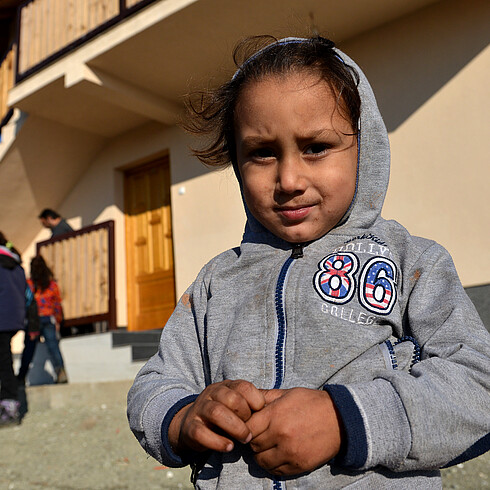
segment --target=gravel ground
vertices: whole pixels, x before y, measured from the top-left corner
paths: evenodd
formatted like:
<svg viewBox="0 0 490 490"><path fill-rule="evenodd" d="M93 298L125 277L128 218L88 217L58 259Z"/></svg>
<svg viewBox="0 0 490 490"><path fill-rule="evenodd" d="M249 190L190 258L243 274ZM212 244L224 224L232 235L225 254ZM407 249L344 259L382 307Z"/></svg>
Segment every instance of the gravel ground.
<svg viewBox="0 0 490 490"><path fill-rule="evenodd" d="M128 428L125 411L125 397L131 382L43 386L27 388L29 411L20 426L0 429L0 489L15 489L30 490L45 489L60 490L83 489L105 490L174 489L191 488L188 469L172 469L164 467L145 454ZM490 452L486 455L443 472L444 489L469 489L473 490L490 488Z"/></svg>

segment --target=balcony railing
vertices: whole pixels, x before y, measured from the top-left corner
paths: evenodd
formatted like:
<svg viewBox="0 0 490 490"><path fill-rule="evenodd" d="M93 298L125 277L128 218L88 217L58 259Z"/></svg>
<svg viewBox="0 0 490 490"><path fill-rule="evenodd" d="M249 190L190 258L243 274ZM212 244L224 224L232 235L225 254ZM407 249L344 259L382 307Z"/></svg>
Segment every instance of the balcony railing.
<svg viewBox="0 0 490 490"><path fill-rule="evenodd" d="M109 329L116 329L115 271L114 252L114 221L107 221L37 243L37 253L41 254L52 271L61 291L65 327L98 322L107 322Z"/></svg>
<svg viewBox="0 0 490 490"><path fill-rule="evenodd" d="M5 57L0 62L0 130L3 125L4 119L8 112L7 107L7 103L8 91L13 87L14 83L14 64L15 52L13 46L7 53Z"/></svg>
<svg viewBox="0 0 490 490"><path fill-rule="evenodd" d="M18 51L16 75L16 80L19 81L54 60L78 46L129 15L155 0L29 0L20 7L18 23Z"/></svg>

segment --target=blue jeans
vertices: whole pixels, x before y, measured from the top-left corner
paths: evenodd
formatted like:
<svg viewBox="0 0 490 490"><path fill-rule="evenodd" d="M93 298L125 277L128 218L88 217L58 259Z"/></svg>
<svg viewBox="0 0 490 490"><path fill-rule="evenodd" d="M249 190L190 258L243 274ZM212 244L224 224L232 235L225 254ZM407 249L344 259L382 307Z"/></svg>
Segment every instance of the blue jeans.
<svg viewBox="0 0 490 490"><path fill-rule="evenodd" d="M51 361L56 372L60 368L64 367L64 363L59 347L59 342L56 330L55 324L51 322L51 317L40 316L40 332L44 339L49 353L51 358Z"/></svg>
<svg viewBox="0 0 490 490"><path fill-rule="evenodd" d="M55 372L60 368L64 367L63 359L59 347L59 342L57 336L55 324L52 323L50 317L40 316L40 333L44 338L51 360ZM26 332L24 344L24 350L22 355L21 364L18 375L22 379L26 377L30 364L34 356L36 345L39 339L31 340Z"/></svg>

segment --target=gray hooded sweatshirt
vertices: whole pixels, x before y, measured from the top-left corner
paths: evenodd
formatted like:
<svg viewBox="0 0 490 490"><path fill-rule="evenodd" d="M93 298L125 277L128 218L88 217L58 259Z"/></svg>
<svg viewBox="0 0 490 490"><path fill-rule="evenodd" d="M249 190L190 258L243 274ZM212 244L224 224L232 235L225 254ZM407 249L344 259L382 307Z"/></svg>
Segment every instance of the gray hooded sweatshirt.
<svg viewBox="0 0 490 490"><path fill-rule="evenodd" d="M352 60L338 50L344 61L359 71L361 110L357 190L351 206L341 222L323 237L302 246L293 246L270 233L247 212L247 223L240 247L224 252L208 263L182 297L163 331L159 349L138 374L128 396L129 425L145 450L163 464L176 467L199 461L196 487L202 489L242 489L441 488L439 468L477 456L488 449L490 425L490 337L461 285L449 253L435 242L412 236L397 222L384 220L380 215L389 177L390 158L388 136L371 89L364 75ZM313 472L283 479L269 474L255 463L249 446L237 444L231 453L207 452L185 461L172 451L168 439L168 428L173 416L210 384L227 379L246 379L261 389L302 387L328 390L341 416L345 430L342 453Z"/></svg>

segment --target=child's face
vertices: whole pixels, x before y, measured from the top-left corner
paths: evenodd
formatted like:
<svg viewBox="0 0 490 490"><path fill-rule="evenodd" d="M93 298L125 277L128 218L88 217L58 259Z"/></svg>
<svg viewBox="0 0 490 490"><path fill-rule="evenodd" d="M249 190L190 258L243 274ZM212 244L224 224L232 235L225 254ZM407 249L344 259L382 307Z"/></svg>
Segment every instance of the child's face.
<svg viewBox="0 0 490 490"><path fill-rule="evenodd" d="M357 160L357 143L350 123L338 113L336 97L325 82L309 72L301 72L280 76L274 76L252 83L244 88L238 99L235 116L235 130L238 165L243 184L244 198L249 209L255 218L272 233L289 242L296 243L306 242L319 238L331 230L345 214L353 198L356 184Z"/></svg>

